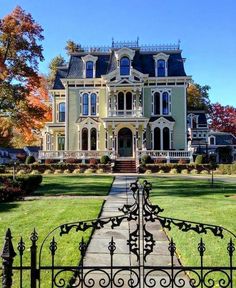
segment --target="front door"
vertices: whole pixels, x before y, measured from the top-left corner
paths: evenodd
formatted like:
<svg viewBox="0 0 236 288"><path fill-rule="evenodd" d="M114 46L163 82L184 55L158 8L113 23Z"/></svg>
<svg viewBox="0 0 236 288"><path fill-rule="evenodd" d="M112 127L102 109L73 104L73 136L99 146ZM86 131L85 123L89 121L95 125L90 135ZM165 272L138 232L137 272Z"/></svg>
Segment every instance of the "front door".
<svg viewBox="0 0 236 288"><path fill-rule="evenodd" d="M132 133L130 129L128 128L122 128L118 133L118 151L119 157L132 157L133 155L133 151L132 146L133 148L132 141Z"/></svg>

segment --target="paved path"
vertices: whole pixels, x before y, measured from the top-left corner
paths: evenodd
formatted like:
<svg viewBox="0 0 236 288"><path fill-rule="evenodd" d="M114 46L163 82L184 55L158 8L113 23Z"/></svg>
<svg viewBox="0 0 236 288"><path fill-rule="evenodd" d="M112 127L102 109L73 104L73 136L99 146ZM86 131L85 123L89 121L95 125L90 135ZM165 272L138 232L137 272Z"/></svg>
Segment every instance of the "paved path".
<svg viewBox="0 0 236 288"><path fill-rule="evenodd" d="M127 244L127 240L129 239L129 234L136 229L136 225L135 221L123 221L120 226L113 229L111 229L109 224L106 224L104 228L95 231L93 235L85 256L84 266L110 266L110 253L108 249L108 245L111 240L112 236L116 244L116 248L114 256L113 265L118 266L138 267L137 257L131 253ZM102 212L101 217L108 217L120 215L124 214L117 209L121 208L125 204L130 204L134 203L131 190L129 192L129 183L136 181L136 176L116 176L116 177L111 190L108 196ZM147 256L147 261L144 266L153 265L169 266L171 261L168 246L169 242L167 237L159 223L148 223L146 227L153 235L155 240L156 240L154 250L151 254ZM127 281L131 278L135 279L135 275L131 275L131 273L123 270L120 276ZM99 287L99 277L101 278L102 273L97 272L93 272L92 278L98 283L94 287ZM151 276L156 278L157 281L165 276L159 272L151 273ZM178 259L174 256L174 266L180 266ZM129 287L125 283L124 286L118 286L121 287Z"/></svg>

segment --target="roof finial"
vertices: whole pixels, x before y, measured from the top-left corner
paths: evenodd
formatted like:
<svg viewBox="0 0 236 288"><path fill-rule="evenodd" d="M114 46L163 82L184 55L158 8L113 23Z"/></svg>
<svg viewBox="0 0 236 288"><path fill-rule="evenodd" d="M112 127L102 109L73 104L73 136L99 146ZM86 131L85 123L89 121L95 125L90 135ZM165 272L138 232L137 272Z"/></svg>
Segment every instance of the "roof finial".
<svg viewBox="0 0 236 288"><path fill-rule="evenodd" d="M181 40L179 38L178 41L178 49L180 49Z"/></svg>

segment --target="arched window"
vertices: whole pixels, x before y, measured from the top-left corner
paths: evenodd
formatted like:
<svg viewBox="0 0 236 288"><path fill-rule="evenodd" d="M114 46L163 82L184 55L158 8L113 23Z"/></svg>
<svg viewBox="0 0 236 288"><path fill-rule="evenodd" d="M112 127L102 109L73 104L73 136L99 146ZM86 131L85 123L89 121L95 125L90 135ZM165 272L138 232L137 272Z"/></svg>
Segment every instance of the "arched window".
<svg viewBox="0 0 236 288"><path fill-rule="evenodd" d="M154 150L161 150L161 145L160 140L161 142L160 135L160 128L156 127L154 130Z"/></svg>
<svg viewBox="0 0 236 288"><path fill-rule="evenodd" d="M65 102L61 102L59 105L59 122L65 122Z"/></svg>
<svg viewBox="0 0 236 288"><path fill-rule="evenodd" d="M166 92L165 91L162 95L162 111L163 109L162 113L163 112L162 114L164 115L168 115L169 113L169 94Z"/></svg>
<svg viewBox="0 0 236 288"><path fill-rule="evenodd" d="M83 128L82 133L82 150L88 150L88 130L87 128Z"/></svg>
<svg viewBox="0 0 236 288"><path fill-rule="evenodd" d="M93 78L93 62L91 61L87 61L86 64L86 78Z"/></svg>
<svg viewBox="0 0 236 288"><path fill-rule="evenodd" d="M90 142L91 150L97 150L97 132L95 128L92 128L90 132Z"/></svg>
<svg viewBox="0 0 236 288"><path fill-rule="evenodd" d="M124 93L123 92L119 92L118 95L118 110L124 110Z"/></svg>
<svg viewBox="0 0 236 288"><path fill-rule="evenodd" d="M161 59L157 61L157 76L159 77L163 77L167 76L165 74L165 60Z"/></svg>
<svg viewBox="0 0 236 288"><path fill-rule="evenodd" d="M163 130L163 150L169 150L170 148L170 132L169 128L165 127Z"/></svg>
<svg viewBox="0 0 236 288"><path fill-rule="evenodd" d="M130 61L128 57L124 57L120 59L120 75L129 75L130 73Z"/></svg>
<svg viewBox="0 0 236 288"><path fill-rule="evenodd" d="M131 92L127 92L126 95L126 110L132 110L132 93Z"/></svg>
<svg viewBox="0 0 236 288"><path fill-rule="evenodd" d="M88 107L89 109L88 102L88 95L89 94L85 93L83 95L83 109L82 114L84 115L88 115Z"/></svg>
<svg viewBox="0 0 236 288"><path fill-rule="evenodd" d="M92 93L90 97L91 97L91 115L96 115L96 94L94 93Z"/></svg>
<svg viewBox="0 0 236 288"><path fill-rule="evenodd" d="M154 95L154 113L155 115L159 115L160 113L160 94L159 92L155 92Z"/></svg>

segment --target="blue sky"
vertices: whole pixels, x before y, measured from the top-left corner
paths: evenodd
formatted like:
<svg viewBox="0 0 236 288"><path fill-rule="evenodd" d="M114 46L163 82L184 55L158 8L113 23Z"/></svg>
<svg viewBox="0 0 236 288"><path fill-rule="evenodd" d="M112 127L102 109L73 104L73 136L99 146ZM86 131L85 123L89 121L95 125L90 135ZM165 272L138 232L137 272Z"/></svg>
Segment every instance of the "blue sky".
<svg viewBox="0 0 236 288"><path fill-rule="evenodd" d="M41 72L47 73L48 64L53 57L59 54L65 56L64 46L67 40L71 39L85 46L90 45L110 45L113 36L116 41L135 40L139 36L139 44L160 44L177 43L180 39L183 52L183 57L186 57L185 69L188 75L191 75L194 81L202 85L211 85L210 96L211 102L219 102L224 105L231 105L236 106L236 94L234 85L236 81L236 0L230 0L219 1L213 0L171 0L167 1L153 0L91 0L87 1L81 0L39 0L0 0L0 18L11 12L17 4L25 10L31 13L34 19L43 27L45 40L43 42L45 61L39 65Z"/></svg>

